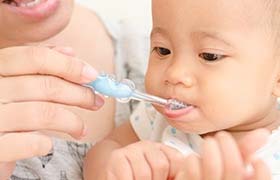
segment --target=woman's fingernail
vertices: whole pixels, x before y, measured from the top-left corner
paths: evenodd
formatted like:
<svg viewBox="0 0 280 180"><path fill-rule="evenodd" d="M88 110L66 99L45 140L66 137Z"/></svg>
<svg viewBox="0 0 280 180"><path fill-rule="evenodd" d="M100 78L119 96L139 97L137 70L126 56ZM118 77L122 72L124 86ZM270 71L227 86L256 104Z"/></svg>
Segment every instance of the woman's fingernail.
<svg viewBox="0 0 280 180"><path fill-rule="evenodd" d="M86 82L84 83L89 82L90 82L94 80L95 80L98 75L98 73L94 68L89 65L85 65L83 68L82 74L83 78L83 80Z"/></svg>
<svg viewBox="0 0 280 180"><path fill-rule="evenodd" d="M95 102L94 106L98 108L99 108L104 105L104 99L97 95L95 95Z"/></svg>

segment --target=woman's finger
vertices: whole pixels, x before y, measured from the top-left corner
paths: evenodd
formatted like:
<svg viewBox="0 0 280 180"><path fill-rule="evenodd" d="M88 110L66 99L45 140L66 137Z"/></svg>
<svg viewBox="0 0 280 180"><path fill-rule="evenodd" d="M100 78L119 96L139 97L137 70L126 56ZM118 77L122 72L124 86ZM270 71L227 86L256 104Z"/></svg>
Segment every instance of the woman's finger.
<svg viewBox="0 0 280 180"><path fill-rule="evenodd" d="M45 155L50 152L50 151L52 147L52 142L50 138L36 133L32 133L28 132L29 133L8 133L0 136L0 162L10 162L17 161L17 160L29 158L37 156L41 156Z"/></svg>
<svg viewBox="0 0 280 180"><path fill-rule="evenodd" d="M54 50L63 54L74 57L75 55L74 49L70 47L62 47L56 46L52 48Z"/></svg>
<svg viewBox="0 0 280 180"><path fill-rule="evenodd" d="M96 110L104 104L104 100L100 97L94 94L91 89L69 82L53 76L21 76L4 78L0 79L0 86L2 87L0 90L0 96L5 98L6 103L16 102L37 101L46 101L69 105L73 106L77 106L91 110Z"/></svg>
<svg viewBox="0 0 280 180"><path fill-rule="evenodd" d="M74 137L79 138L83 136L85 132L84 122L76 115L70 111L61 107L58 104L41 102L27 102L25 103L16 103L1 105L0 110L0 127L0 132L30 131L45 130L50 130L62 132L70 134Z"/></svg>
<svg viewBox="0 0 280 180"><path fill-rule="evenodd" d="M9 178L12 174L14 170L15 166L15 162L11 162L7 163L0 163L0 179L6 180L9 179Z"/></svg>
<svg viewBox="0 0 280 180"><path fill-rule="evenodd" d="M73 48L68 46L55 46L57 45L42 43L44 44L37 44L37 47L46 47L50 49L54 50L61 53L65 55L74 57L75 56L75 52ZM29 45L27 44L26 44L27 46ZM32 47L32 44L31 45Z"/></svg>
<svg viewBox="0 0 280 180"><path fill-rule="evenodd" d="M81 61L76 58L71 57L50 49L46 47L41 47L23 46L21 47L6 48L0 50L0 76L15 76L31 74L35 74L50 75L55 76L77 83L87 83L94 80L98 74L97 71L87 64Z"/></svg>

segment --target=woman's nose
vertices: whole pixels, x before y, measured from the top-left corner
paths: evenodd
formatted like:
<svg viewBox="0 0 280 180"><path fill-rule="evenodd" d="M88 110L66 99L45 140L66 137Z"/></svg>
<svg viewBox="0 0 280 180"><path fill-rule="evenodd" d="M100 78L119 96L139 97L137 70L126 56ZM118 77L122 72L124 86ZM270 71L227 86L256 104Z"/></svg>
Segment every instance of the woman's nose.
<svg viewBox="0 0 280 180"><path fill-rule="evenodd" d="M177 60L179 61L173 61L168 67L166 71L165 79L165 83L167 84L171 84L175 85L177 84L181 84L188 88L193 86L195 83L196 82L193 71L194 67L189 63L187 63L184 61Z"/></svg>

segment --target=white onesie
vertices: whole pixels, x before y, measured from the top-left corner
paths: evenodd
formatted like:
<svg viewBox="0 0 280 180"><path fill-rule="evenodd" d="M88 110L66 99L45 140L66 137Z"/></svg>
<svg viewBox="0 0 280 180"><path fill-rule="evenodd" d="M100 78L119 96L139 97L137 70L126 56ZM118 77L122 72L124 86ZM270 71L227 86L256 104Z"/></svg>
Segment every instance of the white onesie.
<svg viewBox="0 0 280 180"><path fill-rule="evenodd" d="M170 126L161 114L159 113L149 104L141 102L130 117L130 121L134 130L138 136L140 140L149 140L154 141L161 142L176 149L181 152L185 155L192 153L199 153L201 145L203 139L199 135L193 134L187 134L175 128ZM273 180L280 180L280 129L276 129L271 135L267 144L263 147L257 152L257 156L264 160L266 162L272 173Z"/></svg>

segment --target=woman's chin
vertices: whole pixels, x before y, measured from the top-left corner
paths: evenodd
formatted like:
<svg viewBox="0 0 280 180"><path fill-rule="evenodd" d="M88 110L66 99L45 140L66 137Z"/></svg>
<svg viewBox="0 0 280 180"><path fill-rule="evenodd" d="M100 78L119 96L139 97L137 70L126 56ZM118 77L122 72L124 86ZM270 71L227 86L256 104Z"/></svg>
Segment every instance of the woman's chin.
<svg viewBox="0 0 280 180"><path fill-rule="evenodd" d="M32 9L27 9L26 11L23 7L23 10L17 7L12 7L6 4L0 4L0 9L6 16L0 14L0 24L7 28L1 28L0 33L0 46L3 47L7 41L6 45L11 44L20 44L37 42L46 40L54 36L63 30L68 24L72 16L73 2L72 0L52 0L54 2L57 2L57 5L51 8L44 8L49 12L48 16L42 16L38 17L36 13L32 14ZM44 0L44 2L49 2L50 0ZM38 9L33 9L39 13ZM42 4L42 10L44 7Z"/></svg>

